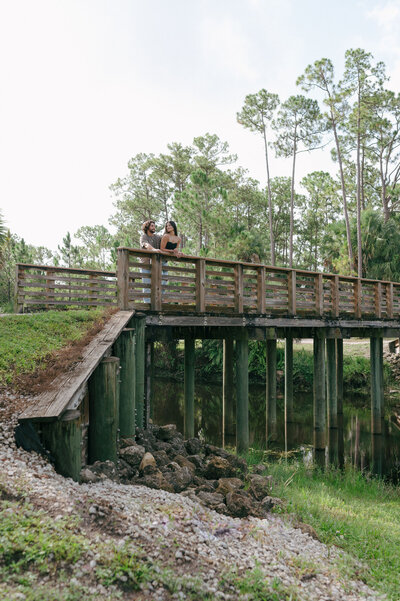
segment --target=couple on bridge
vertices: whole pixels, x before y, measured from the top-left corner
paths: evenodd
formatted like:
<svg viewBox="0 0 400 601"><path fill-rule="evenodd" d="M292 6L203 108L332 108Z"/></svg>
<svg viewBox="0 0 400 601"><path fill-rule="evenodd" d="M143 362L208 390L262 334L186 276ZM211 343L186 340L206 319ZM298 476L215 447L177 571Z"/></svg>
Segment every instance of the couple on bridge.
<svg viewBox="0 0 400 601"><path fill-rule="evenodd" d="M154 220L146 220L142 226L142 234L140 238L140 247L147 250L151 250L154 252L162 251L171 255L178 257L182 256L182 252L179 250L181 243L181 238L178 236L176 223L173 221L166 221L164 232L162 236L156 234L156 226ZM145 284L150 284L151 280L147 277L143 277L142 281ZM150 293L150 288L144 288L142 292L146 295ZM141 270L143 274L150 274L150 270L145 268ZM150 298L145 298L142 300L146 303L150 303ZM162 274L163 276L167 276L168 272L163 269ZM165 279L162 282L163 287L168 283ZM162 261L162 265L166 265L166 261ZM143 259L143 262L149 262L149 260Z"/></svg>
<svg viewBox="0 0 400 601"><path fill-rule="evenodd" d="M162 236L156 234L156 226L154 220L148 220L143 223L142 228L143 233L140 238L140 247L144 249L157 251L157 249L178 257L183 255L182 254L179 249L181 242L181 238L178 236L176 223L173 221L166 221L164 232Z"/></svg>

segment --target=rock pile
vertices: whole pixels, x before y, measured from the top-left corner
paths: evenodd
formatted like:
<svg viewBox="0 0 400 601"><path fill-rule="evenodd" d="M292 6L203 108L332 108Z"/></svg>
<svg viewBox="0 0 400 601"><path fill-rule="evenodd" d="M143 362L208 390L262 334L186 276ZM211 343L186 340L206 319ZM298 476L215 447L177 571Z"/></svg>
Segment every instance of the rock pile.
<svg viewBox="0 0 400 601"><path fill-rule="evenodd" d="M276 506L281 506L281 500L271 496L272 480L266 473L265 466L257 464L249 474L246 461L218 447L203 443L197 438L185 440L177 430L175 425L157 426L153 425L150 429L137 431L136 438L121 439L119 463L116 467L111 461L98 462L84 468L81 473L82 482L96 482L106 478L127 484L135 484L179 494L198 501L205 506L220 513L236 517L244 517L251 516L263 518Z"/></svg>

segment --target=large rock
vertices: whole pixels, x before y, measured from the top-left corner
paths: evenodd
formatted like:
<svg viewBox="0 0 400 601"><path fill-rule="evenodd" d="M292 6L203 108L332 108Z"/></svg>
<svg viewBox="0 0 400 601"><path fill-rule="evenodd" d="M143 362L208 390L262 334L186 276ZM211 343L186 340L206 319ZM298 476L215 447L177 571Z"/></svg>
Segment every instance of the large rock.
<svg viewBox="0 0 400 601"><path fill-rule="evenodd" d="M146 452L144 447L140 445L136 444L131 445L121 449L119 454L122 459L131 466L136 469L138 468Z"/></svg>
<svg viewBox="0 0 400 601"><path fill-rule="evenodd" d="M227 460L233 469L234 473L231 475L234 475L238 477L242 477L247 474L248 470L248 467L245 459L242 458L232 454L228 454L227 459Z"/></svg>
<svg viewBox="0 0 400 601"><path fill-rule="evenodd" d="M204 471L204 476L208 479L214 479L227 478L231 477L235 475L234 471L228 460L222 457L213 455L207 462Z"/></svg>
<svg viewBox="0 0 400 601"><path fill-rule="evenodd" d="M145 447L145 452L153 452L157 441L151 429L146 430L138 429L136 435L136 440L138 444Z"/></svg>
<svg viewBox="0 0 400 601"><path fill-rule="evenodd" d="M218 486L216 492L226 496L228 493L233 492L243 487L243 481L238 478L220 478L218 482Z"/></svg>
<svg viewBox="0 0 400 601"><path fill-rule="evenodd" d="M127 437L125 438L120 438L120 443L119 441L120 447L122 449L127 447L136 445L136 441L134 437Z"/></svg>
<svg viewBox="0 0 400 601"><path fill-rule="evenodd" d="M170 459L165 450L158 450L160 451L155 451L154 450L153 455L156 461L158 467L161 468L170 463Z"/></svg>
<svg viewBox="0 0 400 601"><path fill-rule="evenodd" d="M185 441L185 447L188 454L189 455L198 455L202 452L203 448L203 445L199 439L195 438L192 438Z"/></svg>
<svg viewBox="0 0 400 601"><path fill-rule="evenodd" d="M151 453L147 452L148 453L145 453L141 461L139 468L139 473L142 475L149 475L155 473L157 470L157 466L156 461L154 457Z"/></svg>
<svg viewBox="0 0 400 601"><path fill-rule="evenodd" d="M226 499L226 505L230 514L234 517L246 517L249 515L254 514L256 510L249 495L243 491L238 492L231 492L227 494Z"/></svg>
<svg viewBox="0 0 400 601"><path fill-rule="evenodd" d="M284 503L280 498L272 497L267 495L262 499L260 504L263 509L267 512L271 512L274 508L278 508L282 509L284 507Z"/></svg>
<svg viewBox="0 0 400 601"><path fill-rule="evenodd" d="M137 484L142 484L150 488L163 490L174 493L174 487L166 480L164 476L159 470L155 470L155 472L151 474L148 474L137 480Z"/></svg>
<svg viewBox="0 0 400 601"><path fill-rule="evenodd" d="M189 460L188 459L188 458L181 455L176 455L175 457L175 461L179 466L183 467L187 467L190 471L193 477L195 475L196 471L196 465Z"/></svg>
<svg viewBox="0 0 400 601"><path fill-rule="evenodd" d="M272 476L264 476L251 474L249 477L250 486L249 484L249 491L254 497L256 500L261 501L265 497L270 494L271 490L272 480Z"/></svg>
<svg viewBox="0 0 400 601"><path fill-rule="evenodd" d="M170 442L174 439L178 438L182 440L183 438L182 434L181 434L177 431L176 426L175 424L170 424L163 426L159 427L157 438L162 441L166 442Z"/></svg>
<svg viewBox="0 0 400 601"><path fill-rule="evenodd" d="M118 467L119 476L123 482L127 482L137 475L138 474L138 470L133 467L127 463L127 462L120 458L119 460Z"/></svg>
<svg viewBox="0 0 400 601"><path fill-rule="evenodd" d="M187 460L194 464L198 470L199 468L200 472L204 467L204 460L202 456L197 454L193 455L189 455L187 456Z"/></svg>
<svg viewBox="0 0 400 601"><path fill-rule="evenodd" d="M193 475L187 466L181 467L178 463L172 462L164 467L163 475L166 481L170 483L173 488L174 492L180 492L189 486L193 479Z"/></svg>
<svg viewBox="0 0 400 601"><path fill-rule="evenodd" d="M92 465L86 466L82 469L80 474L82 482L94 482L109 479L114 481L119 482L119 474L116 466L111 460L107 460L103 462L97 461Z"/></svg>
<svg viewBox="0 0 400 601"><path fill-rule="evenodd" d="M221 457L226 459L229 458L230 454L228 452L221 448L210 444L206 444L205 443L204 448L206 455L213 455Z"/></svg>
<svg viewBox="0 0 400 601"><path fill-rule="evenodd" d="M197 498L206 506L217 511L221 511L226 510L226 506L224 502L224 498L221 494L214 492L215 493L201 491L197 494Z"/></svg>

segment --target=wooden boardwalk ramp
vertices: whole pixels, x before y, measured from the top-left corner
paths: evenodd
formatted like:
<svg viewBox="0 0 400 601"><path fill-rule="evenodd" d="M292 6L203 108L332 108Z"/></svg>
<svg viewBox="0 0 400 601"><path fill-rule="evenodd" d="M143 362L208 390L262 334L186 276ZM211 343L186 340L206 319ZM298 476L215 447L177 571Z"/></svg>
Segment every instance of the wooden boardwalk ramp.
<svg viewBox="0 0 400 601"><path fill-rule="evenodd" d="M31 403L19 417L19 421L27 420L44 422L56 420L67 417L67 412L73 412L79 405L85 395L87 383L92 374L101 361L107 354L116 340L136 312L120 310L111 316L100 333L96 335L84 350L82 358L71 370L60 376L53 382L48 390L32 399Z"/></svg>

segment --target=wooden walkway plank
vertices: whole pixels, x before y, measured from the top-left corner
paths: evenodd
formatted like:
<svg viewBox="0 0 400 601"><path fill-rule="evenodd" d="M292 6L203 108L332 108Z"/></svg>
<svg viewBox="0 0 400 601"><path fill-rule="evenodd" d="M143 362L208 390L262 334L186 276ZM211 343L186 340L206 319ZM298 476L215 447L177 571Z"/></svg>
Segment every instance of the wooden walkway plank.
<svg viewBox="0 0 400 601"><path fill-rule="evenodd" d="M68 407L74 398L78 399L84 391L88 380L104 356L106 354L134 314L134 311L119 311L112 315L100 333L96 335L86 348L82 359L68 372L58 377L52 384L49 390L32 399L32 403L19 417L19 421L30 420L44 421L58 419Z"/></svg>

